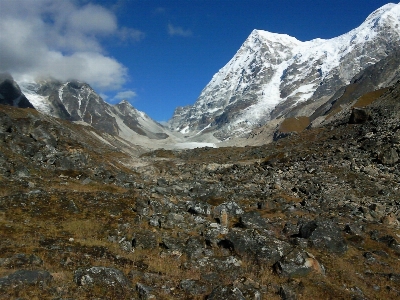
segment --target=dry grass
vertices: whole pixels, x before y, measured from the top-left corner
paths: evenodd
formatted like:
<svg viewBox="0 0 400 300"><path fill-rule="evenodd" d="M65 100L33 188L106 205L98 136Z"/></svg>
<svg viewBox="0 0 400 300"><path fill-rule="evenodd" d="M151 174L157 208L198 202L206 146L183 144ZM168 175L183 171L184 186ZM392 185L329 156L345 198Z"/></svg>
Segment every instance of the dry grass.
<svg viewBox="0 0 400 300"><path fill-rule="evenodd" d="M369 105L377 99L382 95L389 89L387 88L383 88L381 89L367 93L360 97L352 107L364 107Z"/></svg>
<svg viewBox="0 0 400 300"><path fill-rule="evenodd" d="M288 118L284 120L281 124L279 128L279 131L283 133L296 132L301 132L305 129L310 125L310 121L309 117L304 116L300 116L298 117Z"/></svg>
<svg viewBox="0 0 400 300"><path fill-rule="evenodd" d="M68 220L62 221L60 225L66 231L71 234L72 238L85 240L86 239L93 239L98 240L101 231L103 227L100 222L95 222L92 220L77 220L71 219L73 220Z"/></svg>

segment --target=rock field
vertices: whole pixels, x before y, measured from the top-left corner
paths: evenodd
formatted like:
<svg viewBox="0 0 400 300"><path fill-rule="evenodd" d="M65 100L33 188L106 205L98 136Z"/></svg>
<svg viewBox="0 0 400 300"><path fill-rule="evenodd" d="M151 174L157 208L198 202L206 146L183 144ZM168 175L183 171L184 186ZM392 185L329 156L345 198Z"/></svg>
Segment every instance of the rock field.
<svg viewBox="0 0 400 300"><path fill-rule="evenodd" d="M143 151L128 154L94 138L80 126L41 115L30 109L0 106L0 299L369 299L394 299L400 297L400 169L398 164L400 149L400 83L396 83L369 107L343 111L330 123L279 139L273 143L262 146Z"/></svg>

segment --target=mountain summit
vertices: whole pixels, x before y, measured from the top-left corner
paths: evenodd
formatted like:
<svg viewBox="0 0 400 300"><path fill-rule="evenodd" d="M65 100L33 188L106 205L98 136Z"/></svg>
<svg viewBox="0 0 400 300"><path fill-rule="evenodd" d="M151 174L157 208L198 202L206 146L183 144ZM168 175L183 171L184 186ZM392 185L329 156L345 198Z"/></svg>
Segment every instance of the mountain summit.
<svg viewBox="0 0 400 300"><path fill-rule="evenodd" d="M261 126L274 119L290 116L310 116L330 99L339 88L349 83L352 78L361 71L384 58L400 45L400 4L388 4L375 11L357 28L336 38L328 39L319 39L303 42L284 34L278 34L255 29L246 40L235 55L211 80L201 93L194 105L185 107L178 107L169 123L171 129L200 140L215 139L222 140L245 136L255 127Z"/></svg>

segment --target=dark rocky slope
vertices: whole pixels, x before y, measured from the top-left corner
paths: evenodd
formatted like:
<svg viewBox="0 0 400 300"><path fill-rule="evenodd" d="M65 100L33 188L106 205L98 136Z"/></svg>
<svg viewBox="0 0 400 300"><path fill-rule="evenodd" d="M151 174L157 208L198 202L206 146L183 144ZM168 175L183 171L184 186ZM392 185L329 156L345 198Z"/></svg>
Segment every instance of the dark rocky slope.
<svg viewBox="0 0 400 300"><path fill-rule="evenodd" d="M400 96L399 82L367 108L346 112L327 126L308 130L268 145L256 147L209 148L175 151L159 150L142 155L140 160L131 158L95 137L81 126L43 116L33 110L1 106L0 149L1 168L0 173L1 194L0 203L0 279L1 299L38 297L42 299L67 298L204 299L393 299L400 296L399 164L400 138L399 114Z"/></svg>

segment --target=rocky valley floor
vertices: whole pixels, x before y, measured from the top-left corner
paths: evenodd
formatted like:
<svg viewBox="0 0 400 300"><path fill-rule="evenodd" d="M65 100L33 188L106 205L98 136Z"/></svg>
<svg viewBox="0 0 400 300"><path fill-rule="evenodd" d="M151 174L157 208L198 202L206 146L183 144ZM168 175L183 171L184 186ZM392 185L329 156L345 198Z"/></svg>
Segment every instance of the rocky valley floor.
<svg viewBox="0 0 400 300"><path fill-rule="evenodd" d="M36 111L0 106L0 299L394 299L400 297L400 170L399 165L400 137L399 112L400 87L398 83L369 107L346 115L323 127L304 131L267 145L254 147L201 148L190 150L158 150L150 152L137 151L135 157L90 137L82 126L50 118L44 119Z"/></svg>

